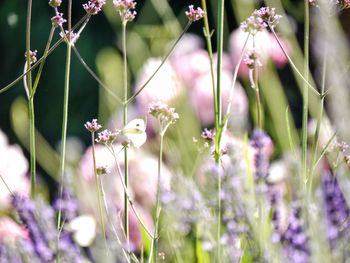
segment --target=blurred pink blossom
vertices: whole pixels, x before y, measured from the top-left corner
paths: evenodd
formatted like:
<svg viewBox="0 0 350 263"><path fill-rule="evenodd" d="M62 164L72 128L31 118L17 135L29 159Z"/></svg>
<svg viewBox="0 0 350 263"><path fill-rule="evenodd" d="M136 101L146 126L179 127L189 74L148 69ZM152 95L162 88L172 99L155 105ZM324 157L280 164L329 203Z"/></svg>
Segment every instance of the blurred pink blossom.
<svg viewBox="0 0 350 263"><path fill-rule="evenodd" d="M11 219L8 217L3 217L1 218L0 219L0 241L6 241L13 242L18 238L27 238L28 234L26 230Z"/></svg>
<svg viewBox="0 0 350 263"><path fill-rule="evenodd" d="M6 183L12 192L16 192L20 193L24 195L28 195L30 189L29 181L26 175L28 171L28 162L23 153L21 149L18 145L10 145L5 134L0 130L0 173ZM2 181L0 181L0 209L7 208L10 204L10 194L8 190Z"/></svg>

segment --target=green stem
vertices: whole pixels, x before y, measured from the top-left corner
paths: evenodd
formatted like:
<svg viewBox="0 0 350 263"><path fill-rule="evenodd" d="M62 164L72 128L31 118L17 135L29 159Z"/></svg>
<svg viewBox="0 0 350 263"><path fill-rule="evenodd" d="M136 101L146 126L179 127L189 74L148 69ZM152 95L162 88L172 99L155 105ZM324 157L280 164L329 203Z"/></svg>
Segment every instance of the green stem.
<svg viewBox="0 0 350 263"><path fill-rule="evenodd" d="M217 95L216 90L216 89L214 73L213 58L212 46L211 41L211 35L209 27L208 17L208 13L207 9L206 0L202 0L202 6L204 13L205 11L204 22L204 36L205 36L208 53L209 60L210 64L210 69L212 85L212 89L214 106L214 112L215 120L218 115ZM219 123L215 121L216 125ZM219 128L215 126L216 130Z"/></svg>
<svg viewBox="0 0 350 263"><path fill-rule="evenodd" d="M65 79L64 90L63 112L62 128L61 139L61 148L60 169L60 176L61 180L60 193L60 197L62 197L63 191L64 178L65 170L65 166L66 144L66 135L67 131L68 115L68 111L69 89L70 76L71 54L71 44L67 42L66 59ZM61 224L61 205L58 213L57 228L58 230Z"/></svg>
<svg viewBox="0 0 350 263"><path fill-rule="evenodd" d="M149 256L150 261L153 257L153 263L157 262L158 249L159 231L159 222L161 210L160 196L161 192L161 176L163 157L163 144L164 134L162 131L160 134L160 148L159 152L158 169L157 188L156 201L156 205L155 209L156 213L155 222L155 226L153 238L150 253L150 258Z"/></svg>
<svg viewBox="0 0 350 263"><path fill-rule="evenodd" d="M303 187L302 189L306 190L306 183L308 179L307 170L307 142L308 108L308 87L306 83L304 83L303 88L303 108L302 131L302 183ZM304 76L307 83L309 78L309 25L309 1L305 0L304 7L305 20L304 25Z"/></svg>
<svg viewBox="0 0 350 263"><path fill-rule="evenodd" d="M95 136L94 132L91 133L92 149L93 166L94 172L95 180L97 197L99 212L100 221L102 229L104 239L107 253L108 253L108 248L107 241L106 232L103 214L101 196L103 199L103 195L101 187L101 183L98 177L97 172L96 162L95 149Z"/></svg>
<svg viewBox="0 0 350 263"><path fill-rule="evenodd" d="M137 92L133 94L130 98L126 100L125 104L129 104L142 92L157 73L167 60L169 58L176 46L179 42L183 36L187 31L191 24L190 20L180 35L177 39L172 46L169 51L163 59L158 67L155 71L150 77L140 88Z"/></svg>
<svg viewBox="0 0 350 263"><path fill-rule="evenodd" d="M48 40L46 46L43 56L43 58L40 64L37 75L36 76L32 91L30 97L34 97L37 87L38 86L42 71L47 57L49 52L51 43L55 29L55 28L56 27L52 26L50 31Z"/></svg>
<svg viewBox="0 0 350 263"><path fill-rule="evenodd" d="M313 153L312 160L312 168L310 176L309 193L310 196L312 190L313 176L316 166L317 157L317 153L319 141L320 129L322 121L323 114L324 108L324 104L325 96L322 96L321 99L319 106L319 114L317 119L317 123L315 132L312 155ZM325 49L323 54L322 71L321 90L321 94L325 94L326 77L327 67L328 46L326 41L326 44Z"/></svg>
<svg viewBox="0 0 350 263"><path fill-rule="evenodd" d="M34 103L33 99L29 98L28 106L29 116L29 125L30 147L30 160L31 182L31 197L34 198L36 191L36 160L35 137L35 122ZM26 83L28 90L28 94L32 94L32 82L31 65L30 46L31 38L30 40L31 34L31 26L32 4L32 0L28 0L27 16L26 39L26 63L27 67L26 67L29 71L26 78Z"/></svg>
<svg viewBox="0 0 350 263"><path fill-rule="evenodd" d="M218 0L218 18L217 27L218 25L217 32L217 82L216 89L217 111L215 117L215 124L216 132L220 133L221 131L222 114L221 91L221 71L222 65L223 43L224 17L224 6L225 0ZM221 178L219 174L218 179L218 185L217 194L218 200L217 223L217 262L221 262L221 246L220 242L221 238ZM219 134L215 139L215 159L218 166L220 165L220 159L221 151L220 147L221 135Z"/></svg>
<svg viewBox="0 0 350 263"><path fill-rule="evenodd" d="M0 94L1 94L7 91L13 87L16 84L25 76L29 75L30 72L38 66L39 66L42 61L44 58L44 56L43 56L37 60L29 69L27 66L27 70L20 75L14 80L10 83L1 89L0 90ZM55 43L49 50L46 57L47 57L62 43L64 39L62 38L59 39L59 40L55 42ZM86 20L89 15L85 15L73 28L73 30L79 26Z"/></svg>
<svg viewBox="0 0 350 263"><path fill-rule="evenodd" d="M123 22L122 33L122 46L123 54L124 76L124 100L123 115L123 119L124 127L127 123L128 115L128 106L127 102L128 98L128 84L127 65L127 61L126 40L126 26L127 22ZM128 207L128 196L126 191L125 191L124 192L124 229L127 242L128 245L129 243L129 228ZM124 183L126 187L126 190L128 189L128 149L126 146L124 149Z"/></svg>

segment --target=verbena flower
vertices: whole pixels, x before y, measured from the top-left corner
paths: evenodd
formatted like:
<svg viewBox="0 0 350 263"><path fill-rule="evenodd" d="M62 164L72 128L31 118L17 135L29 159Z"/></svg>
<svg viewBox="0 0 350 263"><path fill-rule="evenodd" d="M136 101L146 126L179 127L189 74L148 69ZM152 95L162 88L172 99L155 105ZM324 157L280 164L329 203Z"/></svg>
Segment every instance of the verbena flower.
<svg viewBox="0 0 350 263"><path fill-rule="evenodd" d="M66 30L64 35L62 32L60 32L60 36L63 38L65 38L65 40L68 44L68 40L70 45L74 45L79 38L80 37L79 33L76 33L72 31L71 30L70 35L68 31L69 30Z"/></svg>
<svg viewBox="0 0 350 263"><path fill-rule="evenodd" d="M83 7L85 11L89 14L94 15L98 14L102 9L102 7L106 2L106 0L91 0L84 4L83 3Z"/></svg>
<svg viewBox="0 0 350 263"><path fill-rule="evenodd" d="M48 2L50 6L54 7L55 8L59 7L61 5L62 1L63 0L49 0L49 2Z"/></svg>
<svg viewBox="0 0 350 263"><path fill-rule="evenodd" d="M325 205L327 224L328 222L328 229L327 234L332 250L336 247L338 241L339 241L343 238L349 238L350 230L350 209L340 188L338 181L329 168L326 168L321 179L322 188L323 192L323 197Z"/></svg>
<svg viewBox="0 0 350 263"><path fill-rule="evenodd" d="M204 140L211 142L213 142L215 138L215 130L213 129L209 129L205 128L202 133L201 136Z"/></svg>
<svg viewBox="0 0 350 263"><path fill-rule="evenodd" d="M107 129L105 129L105 130L99 133L98 134L98 138L96 140L97 143L105 144L107 145L111 145L117 138L119 133L117 132L113 132Z"/></svg>
<svg viewBox="0 0 350 263"><path fill-rule="evenodd" d="M95 132L99 130L99 129L103 127L97 122L97 119L93 119L90 123L89 121L84 124L85 128L89 131L91 132Z"/></svg>
<svg viewBox="0 0 350 263"><path fill-rule="evenodd" d="M126 23L134 20L138 12L131 10L136 8L136 1L132 0L113 0L113 3L123 22L124 23Z"/></svg>
<svg viewBox="0 0 350 263"><path fill-rule="evenodd" d="M56 27L61 27L67 20L63 18L63 13L57 13L56 15L51 18L52 24Z"/></svg>
<svg viewBox="0 0 350 263"><path fill-rule="evenodd" d="M62 195L63 196L58 198L54 201L53 206L56 211L61 211L62 218L64 218L65 222L69 222L76 217L77 217L78 213L78 203L75 196L74 196L72 191L67 187L64 187L63 190Z"/></svg>
<svg viewBox="0 0 350 263"><path fill-rule="evenodd" d="M30 64L34 64L37 60L37 53L38 51L37 50L31 51L30 49L29 53L30 55ZM25 53L25 58L27 58L27 53Z"/></svg>
<svg viewBox="0 0 350 263"><path fill-rule="evenodd" d="M199 7L198 6L195 10L193 5L188 6L189 10L185 12L186 15L191 22L197 21L203 18L205 14L205 12Z"/></svg>
<svg viewBox="0 0 350 263"><path fill-rule="evenodd" d="M245 57L243 59L243 63L250 69L257 69L257 68L262 66L262 64L259 58L258 52L254 49L250 50L249 50L245 53Z"/></svg>
<svg viewBox="0 0 350 263"><path fill-rule="evenodd" d="M154 102L156 103L152 103L149 107L149 113L153 116L158 119L161 129L160 128L162 134L164 134L167 129L170 125L175 123L179 118L178 114L175 110L175 108L170 108L167 104L160 102Z"/></svg>
<svg viewBox="0 0 350 263"><path fill-rule="evenodd" d="M263 19L253 13L252 15L248 17L245 21L241 23L241 28L244 32L248 32L253 35L255 35L259 32L260 32L267 27L266 26L264 23Z"/></svg>
<svg viewBox="0 0 350 263"><path fill-rule="evenodd" d="M279 21L282 16L276 14L275 9L275 8L266 7L262 7L261 9L255 10L254 11L251 16L248 17L245 21L241 23L241 27L243 31L248 32L253 35L257 34L259 32L268 27L273 28L277 25Z"/></svg>
<svg viewBox="0 0 350 263"><path fill-rule="evenodd" d="M262 7L259 9L254 11L255 14L263 20L265 27L269 27L273 28L278 24L280 19L283 16L276 14L275 9L275 8L266 7Z"/></svg>

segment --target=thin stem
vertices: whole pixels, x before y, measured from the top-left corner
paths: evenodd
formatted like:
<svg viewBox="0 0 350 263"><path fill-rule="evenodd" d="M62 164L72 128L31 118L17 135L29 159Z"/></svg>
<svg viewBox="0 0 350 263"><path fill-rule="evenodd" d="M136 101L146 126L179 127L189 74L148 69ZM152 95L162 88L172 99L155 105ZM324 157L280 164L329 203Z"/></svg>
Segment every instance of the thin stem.
<svg viewBox="0 0 350 263"><path fill-rule="evenodd" d="M306 183L308 179L307 170L307 142L308 108L308 88L306 83L304 83L303 90L303 108L302 131L302 181L303 189L306 190ZM309 1L305 0L304 7L305 20L304 25L304 75L306 82L308 82L309 76L309 19Z"/></svg>
<svg viewBox="0 0 350 263"><path fill-rule="evenodd" d="M123 115L123 119L124 127L127 123L128 115L128 107L127 103L128 95L128 89L127 60L126 39L126 26L127 22L123 22L122 31L122 45L123 55L124 77L124 100ZM128 200L127 193L128 192L124 191L124 230L128 245L129 243L129 228L128 207ZM128 188L128 148L124 146L124 182L126 187L126 191Z"/></svg>
<svg viewBox="0 0 350 263"><path fill-rule="evenodd" d="M146 226L143 219L142 219L135 206L128 192L128 190L124 182L121 169L117 158L118 153L116 154L114 150L114 148L109 148L108 146L108 148L114 157L115 162L117 167L119 177L123 187L124 192L127 194L128 201L135 215L139 222L151 239L153 239L153 236Z"/></svg>
<svg viewBox="0 0 350 263"><path fill-rule="evenodd" d="M60 176L61 180L60 197L62 196L63 192L63 187L65 170L65 166L66 144L66 135L67 131L68 115L68 111L69 89L70 74L71 56L71 44L67 42L66 61L65 77L64 92L63 113L62 127L61 140L61 148L60 169ZM61 205L58 213L57 228L59 228L61 223Z"/></svg>
<svg viewBox="0 0 350 263"><path fill-rule="evenodd" d="M204 36L205 36L208 53L209 60L212 85L213 100L214 106L214 113L215 119L218 115L219 113L218 112L217 97L215 81L214 72L213 60L213 56L211 40L211 35L209 27L208 17L208 13L206 4L206 0L202 0L202 6L204 13L205 11L204 22ZM218 121L214 123L218 124ZM218 127L214 127L217 129L218 131Z"/></svg>
<svg viewBox="0 0 350 263"><path fill-rule="evenodd" d="M224 19L224 6L225 0L218 0L218 18L217 27L218 25L217 32L217 77L216 92L217 106L217 110L215 118L215 128L218 133L222 132L221 127L222 118L221 114L222 114L221 81L222 56L223 52L223 41ZM221 262L221 246L220 242L221 238L221 178L222 177L218 176L218 183L217 196L218 200L217 223L217 262ZM220 165L220 160L221 150L220 148L221 134L218 134L215 138L215 158L217 165Z"/></svg>
<svg viewBox="0 0 350 263"><path fill-rule="evenodd" d="M43 56L37 60L28 70L28 68L20 75L14 80L10 83L1 89L0 90L0 94L1 94L7 91L20 81L23 77L27 75L38 66L39 66L42 61L44 58L44 56ZM64 39L62 38L59 39L59 40L55 42L55 43L49 50L46 57L47 57L62 43ZM89 15L85 15L82 19L78 21L78 22L73 28L73 30L79 26L86 20Z"/></svg>
<svg viewBox="0 0 350 263"><path fill-rule="evenodd" d="M107 253L108 255L108 249L106 233L105 225L103 215L102 204L101 199L101 195L103 198L103 194L101 188L100 181L97 174L96 160L95 151L95 136L94 132L91 133L92 149L93 166L95 179L97 198L99 211L100 221L102 229L104 239Z"/></svg>
<svg viewBox="0 0 350 263"><path fill-rule="evenodd" d="M321 96L321 95L317 90L316 88L312 86L309 82L298 69L294 63L291 58L286 51L279 39L273 27L269 27L275 38L282 51L287 58L289 62L289 63L294 70L304 82L316 95Z"/></svg>
<svg viewBox="0 0 350 263"><path fill-rule="evenodd" d="M13 193L8 185L1 174L0 173L0 177L5 186L11 195L13 195Z"/></svg>
<svg viewBox="0 0 350 263"><path fill-rule="evenodd" d="M124 104L122 100L116 95L114 93L109 87L102 82L102 81L93 71L87 64L84 60L75 46L73 46L73 50L75 53L77 57L80 62L91 75L99 84L99 85L107 91L109 95L110 95L117 100L120 104Z"/></svg>
<svg viewBox="0 0 350 263"><path fill-rule="evenodd" d="M179 42L183 36L187 31L191 24L190 20L180 35L177 39L172 46L169 51L163 59L159 66L146 82L141 86L139 90L130 97L125 103L126 104L130 104L146 87L153 78L171 55L176 46Z"/></svg>
<svg viewBox="0 0 350 263"><path fill-rule="evenodd" d="M31 197L34 198L36 191L36 160L35 137L35 122L34 103L33 98L30 98L28 103L29 119L29 125L30 147L30 160L31 182ZM31 36L31 26L32 4L32 0L28 0L27 18L26 39L26 57L27 55L26 62L27 68L29 71L31 68L30 44L31 40L30 38ZM26 84L28 94L31 94L33 89L32 84L32 75L30 70L29 73L27 74L25 82Z"/></svg>
<svg viewBox="0 0 350 263"><path fill-rule="evenodd" d="M164 133L160 132L160 146L158 164L158 173L157 184L156 205L155 209L156 213L155 222L154 238L152 241L149 260L153 258L152 262L156 263L157 261L158 250L159 230L159 222L161 210L160 196L161 194L161 176L163 157L163 145ZM153 252L153 257L152 255Z"/></svg>

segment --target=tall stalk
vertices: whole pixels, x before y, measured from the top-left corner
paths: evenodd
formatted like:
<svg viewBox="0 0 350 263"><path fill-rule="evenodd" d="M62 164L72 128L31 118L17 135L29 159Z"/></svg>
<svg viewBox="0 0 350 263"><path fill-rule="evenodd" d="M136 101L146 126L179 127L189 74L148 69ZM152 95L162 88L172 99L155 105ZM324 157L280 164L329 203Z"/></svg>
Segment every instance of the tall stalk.
<svg viewBox="0 0 350 263"><path fill-rule="evenodd" d="M63 188L65 169L66 145L67 124L68 122L68 108L69 94L70 76L71 54L71 18L72 0L68 0L68 33L66 37L68 38L67 45L66 56L65 77L64 88L63 111L62 129L61 136L61 147L60 170L60 176L61 180L60 197L61 197L63 193ZM60 229L61 223L61 204L58 214L57 225L57 229Z"/></svg>
<svg viewBox="0 0 350 263"><path fill-rule="evenodd" d="M217 111L215 115L215 125L216 131L218 135L215 140L215 160L218 166L220 165L220 155L221 155L220 151L221 131L222 114L221 91L221 71L222 65L223 43L224 16L224 6L225 0L218 0L218 19L217 26L218 24L217 33L217 80L216 91L217 107ZM221 195L220 197L221 191L221 178L222 177L218 176L217 195L218 200L217 223L217 261L221 263L221 246L220 242L221 238Z"/></svg>
<svg viewBox="0 0 350 263"><path fill-rule="evenodd" d="M307 139L308 105L308 85L304 82L303 89L303 108L302 131L302 185L302 189L306 190L306 183L309 178L307 174L308 173L307 162ZM304 13L305 17L304 26L304 77L307 83L309 79L309 29L310 25L309 16L309 1L305 0L304 7Z"/></svg>
<svg viewBox="0 0 350 263"><path fill-rule="evenodd" d="M31 183L31 197L34 198L36 191L36 160L35 137L35 123L34 102L34 98L30 95L33 89L32 84L32 74L30 70L31 68L30 41L31 43L31 27L32 5L32 0L28 0L27 16L26 37L26 67L29 71L26 78L26 84L28 89L29 99L28 97L29 125L30 149L30 161Z"/></svg>
<svg viewBox="0 0 350 263"><path fill-rule="evenodd" d="M124 96L123 115L123 119L124 127L127 123L128 119L128 103L127 105L128 97L128 83L127 66L127 62L126 39L126 26L127 22L125 21L123 22L122 31L122 46L123 54L124 76ZM128 208L129 210L128 203L128 195L126 191L124 193L124 229L127 242L129 245L129 227ZM124 146L124 183L127 189L126 190L128 189L128 148Z"/></svg>

